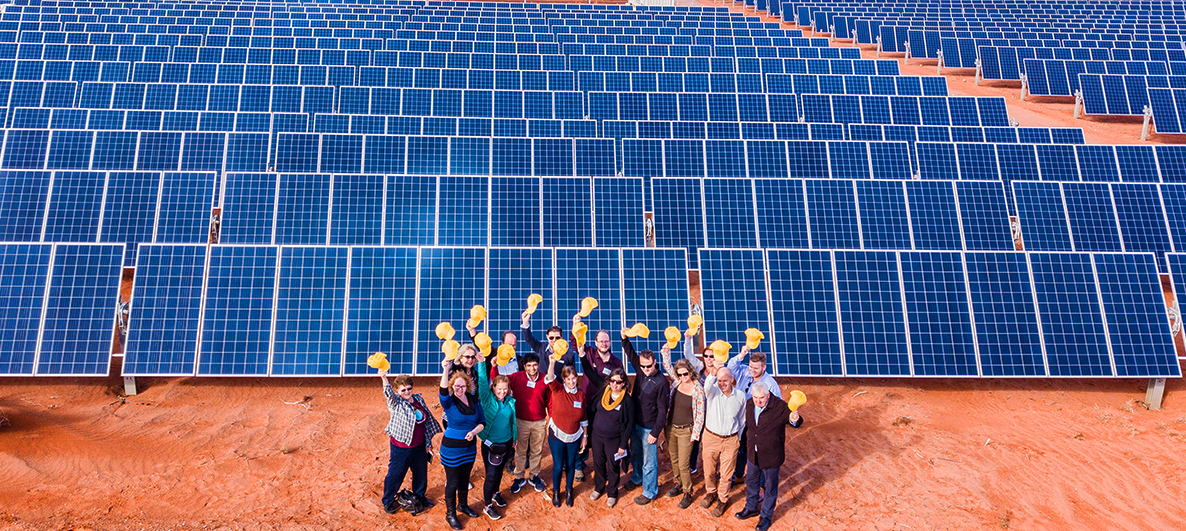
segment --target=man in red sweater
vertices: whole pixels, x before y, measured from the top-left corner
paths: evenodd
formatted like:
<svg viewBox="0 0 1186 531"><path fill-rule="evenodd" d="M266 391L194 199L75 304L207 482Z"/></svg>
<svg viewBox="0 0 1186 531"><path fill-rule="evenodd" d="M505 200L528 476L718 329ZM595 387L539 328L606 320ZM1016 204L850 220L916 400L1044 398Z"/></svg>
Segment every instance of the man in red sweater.
<svg viewBox="0 0 1186 531"><path fill-rule="evenodd" d="M526 473L529 466L531 471L530 483L537 492L544 492L547 486L540 476L542 454L547 436L546 430L547 420L545 393L547 387L539 370L539 357L532 351L522 357L523 363L522 369L509 376L511 393L515 401L516 419L519 451L515 452L515 478L511 486L511 492L518 493L527 482Z"/></svg>

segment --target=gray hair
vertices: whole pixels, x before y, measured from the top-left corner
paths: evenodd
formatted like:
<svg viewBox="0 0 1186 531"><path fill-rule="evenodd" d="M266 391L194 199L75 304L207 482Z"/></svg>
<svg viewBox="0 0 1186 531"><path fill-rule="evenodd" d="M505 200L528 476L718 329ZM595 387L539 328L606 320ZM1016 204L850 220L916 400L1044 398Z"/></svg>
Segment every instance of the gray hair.
<svg viewBox="0 0 1186 531"><path fill-rule="evenodd" d="M769 393L769 386L764 382L755 382L751 387L751 395L764 395Z"/></svg>

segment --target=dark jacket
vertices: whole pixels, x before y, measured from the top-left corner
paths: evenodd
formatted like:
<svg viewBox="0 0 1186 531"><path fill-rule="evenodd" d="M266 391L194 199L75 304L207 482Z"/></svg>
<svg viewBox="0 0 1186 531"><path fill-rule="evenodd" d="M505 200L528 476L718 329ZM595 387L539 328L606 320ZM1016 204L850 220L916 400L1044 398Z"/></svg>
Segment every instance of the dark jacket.
<svg viewBox="0 0 1186 531"><path fill-rule="evenodd" d="M645 376L640 366L640 359L628 338L622 338L623 349L631 365L636 373L633 388L631 394L636 403L635 424L651 429L650 435L658 438L665 428L668 411L669 393L669 384L666 376L657 370L652 376ZM654 363L659 364L658 355Z"/></svg>
<svg viewBox="0 0 1186 531"><path fill-rule="evenodd" d="M539 341L533 334L529 326L521 326L521 337L536 354L540 359L541 368L546 367L548 357L552 355L551 345ZM570 348L568 352L563 355L559 361L564 365L557 369L557 378L562 367L575 367L579 374L583 372L576 362L577 360L575 344L570 343ZM523 364L522 359L518 359L521 368Z"/></svg>
<svg viewBox="0 0 1186 531"><path fill-rule="evenodd" d="M620 449L628 448L635 424L634 420L636 407L634 399L626 392L621 403L613 410L606 411L602 405L602 398L604 391L603 386L585 397L588 403L587 414L589 422L591 437L599 438L607 442L609 446L615 446Z"/></svg>
<svg viewBox="0 0 1186 531"><path fill-rule="evenodd" d="M795 423L789 423L790 411L785 401L775 395L771 394L767 405L755 423L754 415L755 407L752 398L747 400L745 424L747 444L747 463L762 470L781 467L785 459L785 428L788 424L797 428L802 425L802 417Z"/></svg>

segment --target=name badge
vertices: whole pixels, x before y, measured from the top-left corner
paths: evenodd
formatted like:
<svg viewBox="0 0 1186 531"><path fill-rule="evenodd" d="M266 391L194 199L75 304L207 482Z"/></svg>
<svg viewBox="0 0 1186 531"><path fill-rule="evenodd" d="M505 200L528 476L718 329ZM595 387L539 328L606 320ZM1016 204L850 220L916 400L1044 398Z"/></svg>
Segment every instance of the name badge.
<svg viewBox="0 0 1186 531"><path fill-rule="evenodd" d="M536 382L534 381L529 380L528 382L527 380L527 386L530 388L535 388L536 386Z"/></svg>
<svg viewBox="0 0 1186 531"><path fill-rule="evenodd" d="M574 401L573 403L573 407L576 409L580 409L582 406L581 402L579 401Z"/></svg>
<svg viewBox="0 0 1186 531"><path fill-rule="evenodd" d="M613 408L614 411L617 411L621 409L621 403Z"/></svg>
<svg viewBox="0 0 1186 531"><path fill-rule="evenodd" d="M611 373L612 371L607 367L602 369L602 373L606 375L612 374Z"/></svg>

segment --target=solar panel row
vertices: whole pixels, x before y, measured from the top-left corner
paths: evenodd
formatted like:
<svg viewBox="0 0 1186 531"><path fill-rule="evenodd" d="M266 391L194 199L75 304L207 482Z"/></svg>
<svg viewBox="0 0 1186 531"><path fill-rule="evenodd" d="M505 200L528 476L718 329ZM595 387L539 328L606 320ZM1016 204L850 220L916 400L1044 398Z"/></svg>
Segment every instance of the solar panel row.
<svg viewBox="0 0 1186 531"><path fill-rule="evenodd" d="M1154 257L1150 254L1098 254L991 252L848 251L759 249L700 249L701 286L707 338L744 341L741 331L751 326L765 331L777 375L843 376L1042 377L1155 377L1180 376Z"/></svg>
<svg viewBox="0 0 1186 531"><path fill-rule="evenodd" d="M601 304L588 322L592 328L622 329L628 323L643 322L655 329L685 321L689 312L685 251L670 249L476 248L212 246L145 246L138 266L124 367L124 375L223 375L232 376L303 375L333 376L367 374L366 357L377 350L387 352L394 372L432 374L439 371L440 343L432 331L439 321L453 321L458 328L474 304L485 304L491 314L486 326L491 333L515 329L528 294L540 293L545 297L533 319L538 323L563 322L584 296L595 296Z"/></svg>

